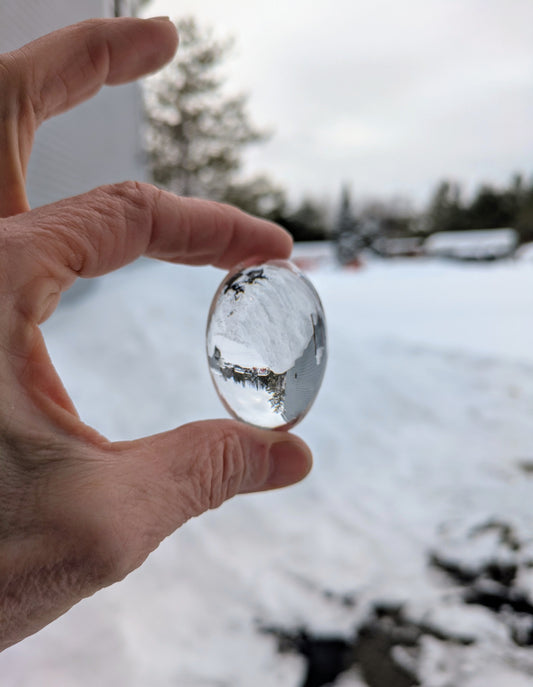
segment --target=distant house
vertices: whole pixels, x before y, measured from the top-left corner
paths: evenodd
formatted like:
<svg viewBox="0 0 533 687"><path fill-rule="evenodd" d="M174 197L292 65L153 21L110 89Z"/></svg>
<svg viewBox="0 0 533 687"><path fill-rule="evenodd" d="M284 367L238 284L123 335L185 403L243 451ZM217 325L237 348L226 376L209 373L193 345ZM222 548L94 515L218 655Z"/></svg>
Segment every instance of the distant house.
<svg viewBox="0 0 533 687"><path fill-rule="evenodd" d="M500 229L438 232L429 236L425 241L423 247L424 254L429 256L460 260L484 261L500 259L513 256L519 242L518 232L511 228L502 228Z"/></svg>
<svg viewBox="0 0 533 687"><path fill-rule="evenodd" d="M110 88L105 88L94 98L71 111L48 121L38 130L28 172L28 192L31 206L38 206L88 190L102 184L132 179L143 180L147 178L140 135L142 120L142 97L137 83ZM0 0L0 52L6 52L19 47L37 37L56 29L88 18L132 15L136 4L133 0Z"/></svg>

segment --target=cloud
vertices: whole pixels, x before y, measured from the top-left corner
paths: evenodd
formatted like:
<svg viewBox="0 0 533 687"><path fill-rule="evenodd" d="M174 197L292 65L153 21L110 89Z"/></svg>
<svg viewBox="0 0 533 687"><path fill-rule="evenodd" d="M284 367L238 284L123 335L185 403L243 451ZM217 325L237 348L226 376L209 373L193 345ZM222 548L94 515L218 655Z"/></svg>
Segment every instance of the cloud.
<svg viewBox="0 0 533 687"><path fill-rule="evenodd" d="M291 1L274 10L271 4L241 0L181 0L181 12L194 14L200 22L211 25L222 35L235 35L237 50L229 75L232 82L250 92L250 112L255 122L275 129L271 142L247 154L248 168L267 171L296 194L310 191L335 193L343 181L349 181L366 193L405 193L421 199L444 174L469 183L507 179L514 170L533 171L533 50L531 46L533 3L529 0L431 0L341 0ZM175 12L175 3L158 0L153 9Z"/></svg>

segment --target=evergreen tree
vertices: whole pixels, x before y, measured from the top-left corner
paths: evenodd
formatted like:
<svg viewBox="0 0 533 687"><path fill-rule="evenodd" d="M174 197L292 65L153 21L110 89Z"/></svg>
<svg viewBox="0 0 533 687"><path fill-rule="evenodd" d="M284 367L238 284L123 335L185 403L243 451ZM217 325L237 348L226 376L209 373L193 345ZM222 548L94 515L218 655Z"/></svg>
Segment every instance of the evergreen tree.
<svg viewBox="0 0 533 687"><path fill-rule="evenodd" d="M276 212L272 213L271 219L282 226L291 233L295 241L315 241L324 240L329 237L327 214L324 204L310 197L307 197L302 200L297 208L292 211L288 211L284 205L281 205Z"/></svg>
<svg viewBox="0 0 533 687"><path fill-rule="evenodd" d="M485 184L480 187L475 196L467 211L469 227L473 229L485 229L498 228L512 226L517 212L517 208L516 199L511 189L507 191L499 191L490 186Z"/></svg>
<svg viewBox="0 0 533 687"><path fill-rule="evenodd" d="M360 227L352 208L352 203L349 189L346 185L342 188L341 195L340 205L334 229L337 245L337 258L341 264L348 264L358 260L359 254L366 244L366 242L360 231Z"/></svg>
<svg viewBox="0 0 533 687"><path fill-rule="evenodd" d="M519 200L517 204L517 209L514 226L519 234L520 242L524 243L533 241L533 177L529 185L522 183L520 186Z"/></svg>
<svg viewBox="0 0 533 687"><path fill-rule="evenodd" d="M341 197L339 210L335 226L335 233L337 237L355 232L357 223L352 208L351 194L348 186L344 185L341 191Z"/></svg>
<svg viewBox="0 0 533 687"><path fill-rule="evenodd" d="M469 222L465 212L461 199L461 191L458 183L447 181L443 181L438 186L430 202L426 215L426 233L430 234L435 232L460 230L469 228Z"/></svg>
<svg viewBox="0 0 533 687"><path fill-rule="evenodd" d="M234 205L251 214L264 217L275 221L284 214L286 205L286 198L284 190L272 182L268 176L260 175L249 180L242 182L235 181L228 184L223 198L224 202Z"/></svg>
<svg viewBox="0 0 533 687"><path fill-rule="evenodd" d="M148 146L154 182L180 195L202 197L231 202L241 206L249 204L254 212L260 205L260 199L281 193L266 178L256 179L248 184L235 182L235 177L241 166L242 149L249 144L265 140L266 135L251 124L246 113L246 96L228 96L223 92L224 81L220 74L220 68L231 46L231 42L221 42L199 27L194 18L187 18L177 23L180 41L177 58L154 79L147 91L148 129Z"/></svg>

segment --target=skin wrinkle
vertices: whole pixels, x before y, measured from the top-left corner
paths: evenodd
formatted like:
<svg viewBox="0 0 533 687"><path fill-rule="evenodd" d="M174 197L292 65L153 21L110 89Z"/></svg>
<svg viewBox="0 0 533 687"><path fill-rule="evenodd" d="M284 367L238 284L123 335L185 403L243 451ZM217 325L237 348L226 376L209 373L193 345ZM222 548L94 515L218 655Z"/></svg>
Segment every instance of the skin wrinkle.
<svg viewBox="0 0 533 687"><path fill-rule="evenodd" d="M102 256L109 255L115 263L124 264L126 255L133 253L145 253L149 243L152 211L137 182L128 181L92 191L89 196L95 225L107 228L98 232L87 233L82 230L87 221L87 210L80 214L65 213L67 221L49 230L54 234L54 242L60 247L66 243L71 246L71 257L66 261L70 270L77 276L93 277L109 270L107 265L102 264ZM134 238L143 246L139 251L132 243L132 233L118 228L127 227L142 227L142 231ZM116 244L120 239L121 245L118 249ZM130 254L127 261L134 259ZM59 231L61 241L57 241ZM144 214L146 219L141 219Z"/></svg>
<svg viewBox="0 0 533 687"><path fill-rule="evenodd" d="M227 256L234 242L236 234L236 223L239 218L234 217L230 225L230 229L227 233L227 238L214 261L215 266L223 265L227 264ZM215 229L216 233L221 233L220 227L220 223L223 223L223 218L219 216L218 223L218 227L215 223Z"/></svg>
<svg viewBox="0 0 533 687"><path fill-rule="evenodd" d="M126 34L122 34L122 40L129 45L130 52L134 53L136 48L134 41ZM112 48L107 41L106 43L106 47L108 51L108 59L109 63L117 64L117 61L112 59ZM106 83L112 83L113 79L113 74L109 72L109 68L108 70L106 78Z"/></svg>
<svg viewBox="0 0 533 687"><path fill-rule="evenodd" d="M208 506L211 509L217 509L224 501L233 496L238 492L243 482L246 482L246 474L247 462L244 457L243 447L240 441L231 433L227 433L219 443L220 459L214 463L214 468L212 471Z"/></svg>
<svg viewBox="0 0 533 687"><path fill-rule="evenodd" d="M4 130L8 129L12 137L10 143L10 161L18 171L15 176L17 187L22 198L19 211L26 211L29 207L26 198L24 184L26 169L30 154L36 125L33 103L29 94L34 91L29 84L35 76L35 64L30 60L26 59L22 48L10 55L1 56L5 59L0 60L0 65L8 83L0 84L1 93L10 93L11 97L4 100L3 116L1 118L4 123ZM14 56L18 54L25 63L25 69L20 69L19 62ZM9 67L6 61L10 61Z"/></svg>
<svg viewBox="0 0 533 687"><path fill-rule="evenodd" d="M211 507L214 478L212 474L214 469L213 464L219 462L222 438L218 437L202 446L196 437L190 437L184 436L186 444L196 440L193 452L180 460L161 463L160 467L161 473L166 476L160 487L163 502L171 502L175 508L179 503L180 517L180 526L192 517L195 517ZM146 443L146 447L140 457L140 461L159 466L159 450L154 436L154 442L149 438ZM186 435L190 433L190 428L187 424L178 431ZM176 525L170 521L165 537L175 529ZM158 499L154 497L154 485L149 485L152 496L152 503L156 504ZM157 518L161 521L161 514L157 513ZM177 442L175 451L180 446ZM204 437L200 442L204 443Z"/></svg>
<svg viewBox="0 0 533 687"><path fill-rule="evenodd" d="M17 106L20 95L20 89L18 79L13 77L13 72L17 72L16 64L16 60L12 53L0 55L0 92L8 95L0 98L0 120L3 124L7 121L12 119L16 122L18 114Z"/></svg>
<svg viewBox="0 0 533 687"><path fill-rule="evenodd" d="M52 275L48 276L35 277L32 281L26 283L23 288L24 295L21 293L18 294L16 309L23 322L23 326L29 325L30 326L38 325L45 321L55 310L59 302L62 290L62 286L57 276Z"/></svg>
<svg viewBox="0 0 533 687"><path fill-rule="evenodd" d="M47 111L52 92L57 90L58 83L66 98L68 90L67 84L59 72L54 72L53 76L43 81L38 73L43 67L34 60L32 52L29 46L24 46L12 54L16 59L17 71L21 74L19 90L19 99L24 97L28 104L26 111L32 114L33 133L49 115ZM19 66L21 61L25 62L23 68Z"/></svg>
<svg viewBox="0 0 533 687"><path fill-rule="evenodd" d="M0 218L0 286L3 292L2 296L2 300L8 299L13 296L14 291L12 283L10 265L11 267L11 262L8 257L7 248L8 247L10 234L8 228ZM0 316L6 312L5 308L0 308Z"/></svg>
<svg viewBox="0 0 533 687"><path fill-rule="evenodd" d="M82 226L86 220L91 221L91 213L86 210L80 211L76 206L68 207L60 201L55 209L54 216L49 218L49 208L45 206L34 211L36 220L28 232L23 226L22 231L29 233L30 241L25 243L26 258L36 265L40 265L44 275L57 280L60 291L71 286L73 280L84 270L84 254L83 243L91 240L76 229ZM98 221L100 212L94 209L94 222Z"/></svg>
<svg viewBox="0 0 533 687"><path fill-rule="evenodd" d="M57 466L61 464L69 450L66 441L60 441L57 435L32 432L28 437L27 430L22 436L20 432L6 431L2 432L2 446L0 468L5 503L1 513L2 532L10 532L10 526L17 522L19 531L28 534L53 531L58 527L46 522L48 510L46 505L50 498L50 493L57 493L52 484Z"/></svg>
<svg viewBox="0 0 533 687"><path fill-rule="evenodd" d="M136 456L137 470L137 479L132 479L131 468L128 467L128 456L119 456L120 460L112 470L106 485L113 493L110 497L116 504L116 513L128 512L128 523L126 528L124 521L113 514L105 522L107 545L117 556L117 565L121 572L120 579L137 567L151 552L157 548L161 540L192 517L199 514L207 508L201 504L196 489L191 489L193 465L187 470L182 470L179 477L161 463L161 473L168 478L154 481L146 466L156 466L160 463L158 453L144 451Z"/></svg>
<svg viewBox="0 0 533 687"><path fill-rule="evenodd" d="M0 215L13 215L25 211L29 208L24 188L25 174L25 168L21 160L19 131L15 119L7 118L0 130L0 147L4 152L2 159L2 167L0 171L0 189L2 196L0 200Z"/></svg>
<svg viewBox="0 0 533 687"><path fill-rule="evenodd" d="M154 199L143 192L143 186L137 181L127 181L110 188L110 200L115 210L122 218L122 225L129 227L142 227L142 236L136 238L142 246L137 252L143 256L149 251L149 247L155 243L154 234L155 220L157 204L157 200L160 196L161 192ZM120 237L122 242L121 261L122 265L126 260L126 256L131 250L131 232L121 232ZM126 250L125 243L127 236L130 240L130 251ZM108 252L114 255L118 254L116 250Z"/></svg>
<svg viewBox="0 0 533 687"><path fill-rule="evenodd" d="M100 223L101 219L105 214L103 207L98 209L94 208L82 213L76 210L70 213L66 207L58 224L54 227L46 227L50 232L50 242L61 262L70 273L70 281L88 272L87 264L98 259L101 237L100 233L89 237L79 230L87 220L95 224ZM64 290L66 285L64 278L60 276L61 289ZM65 248L68 248L68 254L64 253ZM55 259L56 265L59 260Z"/></svg>
<svg viewBox="0 0 533 687"><path fill-rule="evenodd" d="M0 78L3 78L0 81L0 88L2 92L10 92L9 82L11 75L10 71L5 63L6 55L0 55ZM0 102L0 112L5 116L4 110L1 107L4 102Z"/></svg>
<svg viewBox="0 0 533 687"><path fill-rule="evenodd" d="M110 66L112 62L111 55L111 51L109 43L105 38L102 42L100 36L96 41L92 36L85 39L85 47L87 55L93 71L95 75L99 75L102 82L107 83L110 73ZM101 77L105 74L103 78Z"/></svg>
<svg viewBox="0 0 533 687"><path fill-rule="evenodd" d="M67 611L72 605L72 592L83 598L91 595L94 591L115 581L115 565L101 557L95 557L91 551L90 540L73 542L71 536L60 529L46 535L34 537L25 542L23 554L18 555L19 562L15 569L4 571L0 562L0 597L2 601L2 627L12 636L22 639L26 634L24 624L21 628L21 619L38 626L50 619L51 614L55 617ZM27 565L29 543L32 551L40 551L40 555L35 563ZM54 556L50 559L49 551L54 552ZM22 549L22 542L17 545Z"/></svg>
<svg viewBox="0 0 533 687"><path fill-rule="evenodd" d="M168 234L168 225L164 223L162 215L163 213L162 209L166 203L165 197L168 192L156 187L153 187L152 193L143 206L148 208L150 215L150 224L147 242L142 254L146 256L171 262L178 262L180 258L169 255L165 245L165 234ZM173 222L172 242L175 243L178 238L184 245L188 245L190 227L188 222L183 220L180 216L181 206L181 198L174 196L174 200L176 204L176 210ZM146 196L143 192L144 184L135 181L137 190L141 196ZM178 252L181 256L184 252L183 247L180 247ZM187 234L185 241L183 238L183 233Z"/></svg>
<svg viewBox="0 0 533 687"><path fill-rule="evenodd" d="M28 242L24 230L12 238L19 245L15 246L11 240L10 253L18 257L11 265L15 275L12 280L19 279L25 273L25 266L40 266L35 276L15 286L13 290L14 301L13 306L19 317L16 326L25 328L29 325L39 324L51 314L58 302L60 293L73 282L74 276L64 267L58 267L58 262L51 249L48 256L45 251L39 250L39 234L48 232L46 227L40 227L39 231L32 231L32 240Z"/></svg>
<svg viewBox="0 0 533 687"><path fill-rule="evenodd" d="M109 50L107 46L102 44L101 37L86 37L84 32L78 29L77 33L82 43L78 48L78 52L65 67L64 73L53 68L50 74L44 75L35 73L33 87L30 91L36 128L45 120L70 108L74 103L92 96L100 87L101 83L105 83L109 69ZM29 62L35 63L35 56L40 54L44 49L48 38L44 37L20 49ZM74 99L69 84L77 82L83 84L82 90L78 89ZM77 78L73 78L73 70L80 74ZM80 54L86 57L82 62L79 58ZM43 69L42 65L36 64L37 69ZM89 19L88 23L98 24ZM101 73L106 75L100 79Z"/></svg>
<svg viewBox="0 0 533 687"><path fill-rule="evenodd" d="M181 202L178 210L177 223L180 229L180 233L182 237L183 245L180 254L188 255L190 260L194 254L193 243L193 230L189 221L185 221L183 213L180 217L180 211L182 206ZM179 261L179 254L175 256L175 262Z"/></svg>
<svg viewBox="0 0 533 687"><path fill-rule="evenodd" d="M20 471L12 457L16 447L16 442L10 441L8 432L4 430L2 434L2 439L0 443L0 477L2 484L2 492L0 502L0 540L7 540L14 524L19 521L20 515L24 515L26 511L18 512L21 510L18 506L27 501L27 497L30 491L30 487L24 481L21 477Z"/></svg>

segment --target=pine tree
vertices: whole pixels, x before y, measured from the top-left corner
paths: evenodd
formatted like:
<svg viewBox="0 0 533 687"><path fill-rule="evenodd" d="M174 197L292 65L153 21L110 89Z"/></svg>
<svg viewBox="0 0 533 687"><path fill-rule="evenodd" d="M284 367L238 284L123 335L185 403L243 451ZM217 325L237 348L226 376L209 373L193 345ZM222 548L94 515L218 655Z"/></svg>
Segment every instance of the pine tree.
<svg viewBox="0 0 533 687"><path fill-rule="evenodd" d="M340 205L335 225L334 231L337 243L337 258L341 264L349 264L358 260L359 254L364 247L364 242L359 230L359 224L352 209L352 204L350 192L347 186L342 187Z"/></svg>
<svg viewBox="0 0 533 687"><path fill-rule="evenodd" d="M253 212L261 211L261 199L266 198L266 205L281 201L278 196L282 193L263 177L246 183L236 181L236 175L240 171L242 150L247 145L266 140L266 134L251 124L246 113L246 99L245 95L229 96L224 93L224 80L220 74L220 68L231 46L231 41L222 42L214 38L210 32L202 30L193 18L187 18L177 23L180 41L177 58L153 80L147 92L148 129L148 145L153 179L158 184L180 195L202 197L231 202Z"/></svg>
<svg viewBox="0 0 533 687"><path fill-rule="evenodd" d="M469 228L469 221L461 197L461 188L457 183L448 181L441 181L437 187L430 201L428 209L426 213L426 234L436 233L435 232L460 230Z"/></svg>
<svg viewBox="0 0 533 687"><path fill-rule="evenodd" d="M344 185L341 191L341 196L340 205L335 227L335 232L337 236L340 236L353 233L356 229L356 220L352 208L351 194L348 186Z"/></svg>

